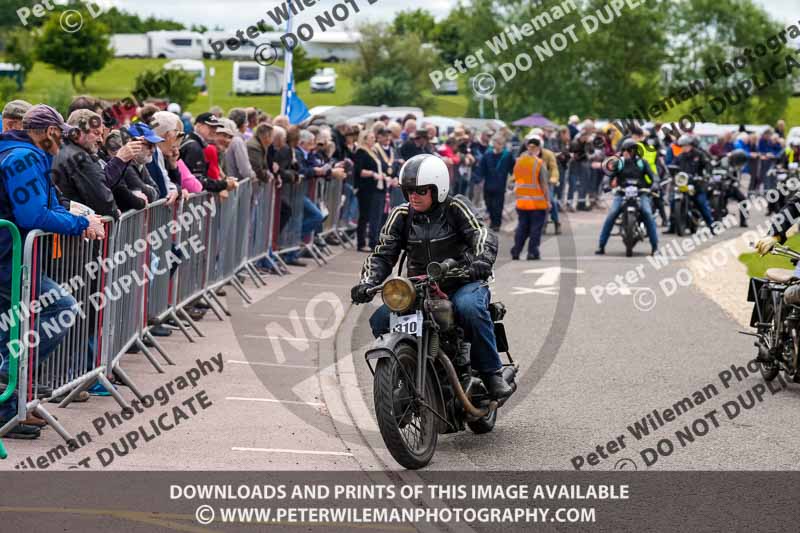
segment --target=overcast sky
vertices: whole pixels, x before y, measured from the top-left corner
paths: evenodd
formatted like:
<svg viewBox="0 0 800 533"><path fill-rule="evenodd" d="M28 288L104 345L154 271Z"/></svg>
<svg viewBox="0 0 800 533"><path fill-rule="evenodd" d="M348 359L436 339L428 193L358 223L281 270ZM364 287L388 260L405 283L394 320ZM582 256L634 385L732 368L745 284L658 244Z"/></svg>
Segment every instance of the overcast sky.
<svg viewBox="0 0 800 533"><path fill-rule="evenodd" d="M236 30L253 24L263 17L270 23L265 11L281 3L273 0L101 0L95 0L102 5L115 5L122 9L144 16L154 15L182 22L188 26L192 24L202 24L210 28L219 25L228 30ZM368 20L391 20L397 12L407 9L423 8L432 12L437 19L444 17L458 0L376 0L371 6L367 0L353 0L361 10L361 13L353 15L346 21L356 23ZM785 23L796 22L800 15L790 16L797 6L798 0L756 0L756 3L763 5L774 18ZM343 0L318 0L317 5L302 14L303 19L308 12L312 16L332 7Z"/></svg>

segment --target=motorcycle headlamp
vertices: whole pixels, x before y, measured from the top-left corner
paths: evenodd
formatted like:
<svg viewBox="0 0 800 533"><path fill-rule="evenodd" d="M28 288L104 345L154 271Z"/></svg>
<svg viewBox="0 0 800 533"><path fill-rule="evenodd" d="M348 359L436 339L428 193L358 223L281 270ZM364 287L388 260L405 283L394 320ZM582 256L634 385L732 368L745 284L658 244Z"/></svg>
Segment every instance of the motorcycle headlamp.
<svg viewBox="0 0 800 533"><path fill-rule="evenodd" d="M416 297L416 291L413 285L407 278L395 277L384 283L382 290L382 298L384 303L390 310L398 313L406 311L414 304Z"/></svg>
<svg viewBox="0 0 800 533"><path fill-rule="evenodd" d="M680 187L684 187L688 185L689 183L689 177L687 173L683 172L679 172L675 177L674 181L677 186Z"/></svg>

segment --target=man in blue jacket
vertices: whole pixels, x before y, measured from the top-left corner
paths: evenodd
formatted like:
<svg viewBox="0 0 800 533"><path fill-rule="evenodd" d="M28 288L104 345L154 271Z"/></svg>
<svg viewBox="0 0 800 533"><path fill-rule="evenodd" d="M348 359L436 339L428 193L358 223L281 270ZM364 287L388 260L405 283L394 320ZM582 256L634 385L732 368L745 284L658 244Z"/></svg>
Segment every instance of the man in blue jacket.
<svg viewBox="0 0 800 533"><path fill-rule="evenodd" d="M35 105L23 117L23 131L13 131L0 135L0 219L10 220L19 227L23 242L28 232L35 229L65 235L80 235L89 239L104 239L104 228L101 218L96 215L79 216L71 213L60 202L50 176L53 157L58 153L62 140L71 130L57 111L47 105ZM58 323L70 323L63 314L71 312L73 320L78 310L76 300L50 278L43 275L36 285L40 295L57 296L39 312L39 360L30 364L42 363L57 347L68 331ZM12 241L8 232L0 232L0 390L4 390L8 379L10 314L12 261ZM4 438L32 439L37 438L45 422L33 414L6 433ZM15 395L0 407L0 429L17 413L17 400ZM43 328L44 323L51 327Z"/></svg>
<svg viewBox="0 0 800 533"><path fill-rule="evenodd" d="M478 165L478 172L484 183L484 198L490 218L490 228L494 231L499 231L501 225L504 199L508 177L513 171L515 161L510 151L505 148L505 140L499 136L495 136L492 140L492 149L485 152Z"/></svg>

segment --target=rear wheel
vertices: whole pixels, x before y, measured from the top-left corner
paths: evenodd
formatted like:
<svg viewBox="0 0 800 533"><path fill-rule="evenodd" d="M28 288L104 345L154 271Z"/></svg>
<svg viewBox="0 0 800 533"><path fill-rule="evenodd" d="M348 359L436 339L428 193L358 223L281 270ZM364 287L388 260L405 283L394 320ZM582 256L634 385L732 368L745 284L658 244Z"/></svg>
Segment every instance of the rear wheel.
<svg viewBox="0 0 800 533"><path fill-rule="evenodd" d="M384 358L379 360L375 369L374 384L374 402L377 421L383 440L394 459L402 466L409 469L418 469L427 465L433 456L438 438L436 417L426 408L418 404L413 397L416 387L417 349L402 343L396 353L397 358ZM426 372L426 382L424 388L424 399L431 406L435 397L435 389L430 372Z"/></svg>
<svg viewBox="0 0 800 533"><path fill-rule="evenodd" d="M767 335L769 342L769 348L775 346L778 341L776 333L777 324L775 324L775 318L774 307L770 296L764 307L763 316L763 321L772 323L772 329ZM763 379L768 382L773 381L777 376L779 372L779 368L778 363L773 360L768 363L758 361L759 369Z"/></svg>

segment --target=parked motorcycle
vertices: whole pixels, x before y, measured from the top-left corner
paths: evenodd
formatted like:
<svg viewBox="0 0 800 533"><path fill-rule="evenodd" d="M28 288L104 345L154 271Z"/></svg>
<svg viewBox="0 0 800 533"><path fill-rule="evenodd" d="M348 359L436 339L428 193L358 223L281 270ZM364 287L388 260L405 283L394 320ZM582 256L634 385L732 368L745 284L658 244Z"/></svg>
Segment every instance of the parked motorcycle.
<svg viewBox="0 0 800 533"><path fill-rule="evenodd" d="M757 361L764 381L773 381L781 370L794 382L800 382L799 362L800 350L800 280L792 269L770 268L765 273L764 278L751 278L748 293L748 301L754 302L750 323L757 333L739 332L756 337L755 346L758 352ZM784 246L777 245L772 249L771 254L789 258L795 265L800 259L800 254Z"/></svg>
<svg viewBox="0 0 800 533"><path fill-rule="evenodd" d="M768 202L768 213L773 214L778 212L783 209L787 202L797 191L797 181L792 182L791 180L798 180L800 176L797 163L790 163L787 167L775 165L768 171L767 175L775 180L775 188L777 192L777 200Z"/></svg>
<svg viewBox="0 0 800 533"><path fill-rule="evenodd" d="M508 398L497 400L490 398L486 387L477 372L462 376L458 375L454 362L469 361L470 343L465 341L463 330L456 325L453 304L439 288L439 283L447 279L469 279L469 271L454 260L447 260L441 263L431 263L427 268L427 274L408 278L394 277L371 290L371 295L381 291L383 301L390 310L390 332L379 337L366 352L365 358L374 376L373 394L377 421L383 440L394 459L405 468L418 469L427 465L434 455L439 435L461 431L468 427L477 434L493 431L497 418L497 410ZM515 392L518 367L511 358L502 320L506 311L502 303L494 302L488 306L494 324L498 352L505 352L509 362L503 366L502 376Z"/></svg>

